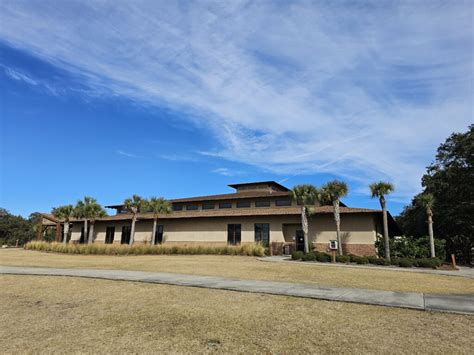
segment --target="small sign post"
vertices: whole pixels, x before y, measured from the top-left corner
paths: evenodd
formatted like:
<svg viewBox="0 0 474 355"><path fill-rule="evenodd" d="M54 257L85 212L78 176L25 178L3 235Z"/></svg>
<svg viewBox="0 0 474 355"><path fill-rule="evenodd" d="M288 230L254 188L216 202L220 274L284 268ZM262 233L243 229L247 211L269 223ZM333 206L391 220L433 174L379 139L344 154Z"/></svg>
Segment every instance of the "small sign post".
<svg viewBox="0 0 474 355"><path fill-rule="evenodd" d="M459 269L456 264L455 255L453 254L451 254L452 265L454 270L459 270Z"/></svg>

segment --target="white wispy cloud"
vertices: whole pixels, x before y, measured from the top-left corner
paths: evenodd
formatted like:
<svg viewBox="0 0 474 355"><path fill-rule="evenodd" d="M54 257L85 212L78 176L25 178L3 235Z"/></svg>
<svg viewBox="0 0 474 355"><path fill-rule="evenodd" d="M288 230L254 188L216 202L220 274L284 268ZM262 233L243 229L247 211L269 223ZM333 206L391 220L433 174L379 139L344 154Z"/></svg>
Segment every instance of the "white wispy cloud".
<svg viewBox="0 0 474 355"><path fill-rule="evenodd" d="M160 154L158 158L162 159L175 162L198 162L199 160L198 158L189 154L177 154L173 153L175 154Z"/></svg>
<svg viewBox="0 0 474 355"><path fill-rule="evenodd" d="M95 92L125 96L151 105L167 105L187 113L189 118L210 128L220 145L204 154L254 165L266 170L288 175L327 172L349 179L360 187L375 179L388 179L396 183L398 198L406 200L420 188L420 178L433 156L437 145L452 131L463 130L472 120L473 7L470 1L423 1L339 3L244 1L154 2L150 1L40 2L6 0L0 3L1 19L0 40L80 76Z"/></svg>
<svg viewBox="0 0 474 355"><path fill-rule="evenodd" d="M144 158L144 156L138 155L121 150L117 150L116 153L119 155L124 156L130 158Z"/></svg>
<svg viewBox="0 0 474 355"><path fill-rule="evenodd" d="M18 69L9 67L5 65L0 63L0 68L2 68L6 76L14 80L36 87L40 88L44 90L53 95L57 95L61 94L64 90L59 89L52 84L44 80L35 77Z"/></svg>
<svg viewBox="0 0 474 355"><path fill-rule="evenodd" d="M217 168L211 171L214 173L225 176L234 176L243 175L244 173L244 172L237 170L221 167L222 168Z"/></svg>

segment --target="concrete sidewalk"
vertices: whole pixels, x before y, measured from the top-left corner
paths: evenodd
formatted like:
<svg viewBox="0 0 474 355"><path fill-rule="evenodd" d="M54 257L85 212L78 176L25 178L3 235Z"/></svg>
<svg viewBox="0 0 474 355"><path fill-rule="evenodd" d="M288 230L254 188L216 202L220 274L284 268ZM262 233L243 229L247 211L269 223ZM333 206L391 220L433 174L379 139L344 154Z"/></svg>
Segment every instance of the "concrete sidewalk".
<svg viewBox="0 0 474 355"><path fill-rule="evenodd" d="M396 266L380 266L368 264L365 265L337 263L326 263L307 261L296 261L291 259L291 256L267 256L258 258L258 260L268 262L276 262L280 263L283 262L287 264L292 264L296 263L300 265L313 266L322 266L346 268L366 269L401 272L421 273L439 275L459 277L465 277L474 279L474 268L458 266L459 270L443 270L419 268L403 268Z"/></svg>
<svg viewBox="0 0 474 355"><path fill-rule="evenodd" d="M415 309L419 310L449 312L474 315L474 295L433 295L420 293L398 292L351 288L346 288L266 281L234 279L206 276L164 273L117 270L49 268L0 266L0 274L55 276L81 277L100 279L130 281L206 288L289 296L374 305Z"/></svg>

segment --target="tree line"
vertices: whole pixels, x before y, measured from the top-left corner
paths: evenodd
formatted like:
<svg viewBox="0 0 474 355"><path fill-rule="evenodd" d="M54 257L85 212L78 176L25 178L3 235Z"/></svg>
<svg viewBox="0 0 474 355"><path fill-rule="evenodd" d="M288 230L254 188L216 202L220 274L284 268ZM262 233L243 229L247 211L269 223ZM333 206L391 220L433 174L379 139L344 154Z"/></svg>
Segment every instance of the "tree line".
<svg viewBox="0 0 474 355"><path fill-rule="evenodd" d="M432 226L429 233L445 241L447 255L454 254L459 261L466 264L471 264L474 245L474 125L470 125L466 132L452 134L438 147L435 159L427 168L426 172L421 180L423 188L423 192L415 196L411 202L395 220L406 234L417 238L421 238L426 235L424 226L427 222Z"/></svg>

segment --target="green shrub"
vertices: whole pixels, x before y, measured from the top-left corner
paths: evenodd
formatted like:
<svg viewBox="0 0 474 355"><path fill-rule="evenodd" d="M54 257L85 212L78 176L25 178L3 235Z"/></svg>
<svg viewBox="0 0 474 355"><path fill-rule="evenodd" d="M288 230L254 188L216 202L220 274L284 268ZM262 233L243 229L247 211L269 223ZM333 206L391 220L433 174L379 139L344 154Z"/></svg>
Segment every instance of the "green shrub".
<svg viewBox="0 0 474 355"><path fill-rule="evenodd" d="M302 251L296 251L292 252L292 259L295 260L301 260L303 258L304 254Z"/></svg>
<svg viewBox="0 0 474 355"><path fill-rule="evenodd" d="M349 254L350 262L354 262L354 264L359 256L351 254Z"/></svg>
<svg viewBox="0 0 474 355"><path fill-rule="evenodd" d="M418 267L427 268L431 268L435 269L440 266L442 265L442 261L440 259L436 258L422 258L424 259L419 259L415 260L414 265Z"/></svg>
<svg viewBox="0 0 474 355"><path fill-rule="evenodd" d="M391 257L391 262L390 260L391 265L395 265L398 266L399 264L399 262L400 258L396 257Z"/></svg>
<svg viewBox="0 0 474 355"><path fill-rule="evenodd" d="M400 258L398 264L401 267L406 267L408 268L413 266L413 260L409 258Z"/></svg>
<svg viewBox="0 0 474 355"><path fill-rule="evenodd" d="M375 264L378 265L382 265L386 266L392 264L389 261L383 258L377 258Z"/></svg>
<svg viewBox="0 0 474 355"><path fill-rule="evenodd" d="M337 256L336 257L336 262L345 263L349 263L351 258L350 257L350 256L343 255L339 255Z"/></svg>
<svg viewBox="0 0 474 355"><path fill-rule="evenodd" d="M316 252L315 255L316 260L319 262L331 262L331 256L329 254L322 252Z"/></svg>
<svg viewBox="0 0 474 355"><path fill-rule="evenodd" d="M303 261L316 261L317 259L317 257L315 253L313 252L307 252L309 253L304 254L302 258Z"/></svg>
<svg viewBox="0 0 474 355"><path fill-rule="evenodd" d="M363 256L356 256L352 258L350 259L352 259L358 264L368 264L369 262L368 258Z"/></svg>
<svg viewBox="0 0 474 355"><path fill-rule="evenodd" d="M372 264L376 264L378 259L376 256L368 256L367 258L369 263Z"/></svg>
<svg viewBox="0 0 474 355"><path fill-rule="evenodd" d="M425 236L416 238L411 236L401 236L394 238L390 238L389 245L390 243L390 249L391 257L408 258L414 258L418 259L430 257L430 250L429 237ZM438 258L442 260L446 260L446 241L442 239L435 239L435 252ZM384 239L380 238L376 241L375 245L378 251L378 255L385 257L385 252Z"/></svg>
<svg viewBox="0 0 474 355"><path fill-rule="evenodd" d="M433 263L433 266L431 267L435 268L439 267L443 265L443 260L438 258L435 258L431 259Z"/></svg>

